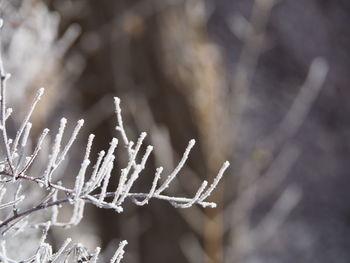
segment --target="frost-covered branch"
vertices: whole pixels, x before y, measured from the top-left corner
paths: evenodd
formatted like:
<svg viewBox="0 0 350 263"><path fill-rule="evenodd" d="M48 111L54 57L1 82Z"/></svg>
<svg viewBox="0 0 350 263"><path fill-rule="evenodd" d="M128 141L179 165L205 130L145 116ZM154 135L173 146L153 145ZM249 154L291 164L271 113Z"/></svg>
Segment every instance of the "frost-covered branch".
<svg viewBox="0 0 350 263"><path fill-rule="evenodd" d="M52 206L51 221L37 223L37 226L62 226L66 227L77 225L83 217L85 203L90 203L100 208L113 209L119 213L123 211L124 201L129 198L135 205L142 206L148 204L151 199L158 199L167 201L176 208L188 208L195 204L205 207L216 207L215 203L206 201L221 179L229 165L228 161L224 163L213 182L208 188L208 181L203 182L193 197L180 197L170 196L163 193L170 185L184 166L195 143L194 139L190 141L181 159L175 168L158 187L163 167L157 168L149 192L143 193L132 192L133 186L145 168L154 146L147 145L145 152L141 153L147 133L141 133L136 143L128 139L123 124L120 108L120 100L115 97L115 103L118 123L117 128L122 137L122 141L126 144L126 148L129 159L125 167L118 171L114 169L115 153L119 139L113 138L107 151L101 151L98 156L88 180L86 179L89 172L91 149L93 144L94 134L89 136L80 169L77 173L74 186L71 188L63 186L60 182L55 181L54 173L67 155L78 135L83 124L83 120L78 121L66 144L62 145L67 120L62 117L59 127L51 148L51 153L47 159L47 165L42 174L31 175L31 166L40 152L42 144L49 133L49 129L44 129L39 138L32 154L24 156L26 151L22 149L26 144L30 133L31 123L29 123L30 116L34 110L35 106L43 93L45 89L40 89L17 133L10 153L2 163L0 174L3 182L18 182L25 181L44 186L49 195L46 199L38 204L18 212L17 208L0 222L0 228L6 231L22 220L39 211L46 210ZM65 203L73 205L73 213L70 221L65 223L57 221L59 211L58 207ZM44 261L65 253L60 251L53 255L51 250L46 245L42 245L38 250ZM0 204L0 209L16 206L23 201L25 195L19 195L19 188L14 199ZM112 176L119 178L115 192L107 192ZM110 262L119 262L123 254L124 241ZM62 192L68 197L57 200L57 192ZM97 255L90 257L96 262ZM66 253L64 257L69 257L71 251ZM25 159L22 165L19 159ZM22 142L20 147L17 147L20 141ZM2 123L5 123L5 119L1 119ZM82 252L79 247L74 248ZM15 170L13 164L17 164Z"/></svg>
<svg viewBox="0 0 350 263"><path fill-rule="evenodd" d="M202 207L215 207L216 203L207 201L230 164L225 161L211 185L206 180L200 184L197 191L190 197L168 195L166 191L185 166L191 151L195 144L195 140L190 140L182 157L172 172L164 176L162 167L155 168L153 181L146 192L137 192L134 188L135 183L141 178L153 150L153 145L146 145L147 134L143 131L134 142L129 136L124 127L119 98L114 98L116 118L117 122L116 130L121 139L112 138L108 148L99 152L97 157L92 156L93 142L95 135L91 134L88 138L79 169L75 171L70 170L66 177L73 178L73 186L59 181L58 174L66 160L69 161L69 154L80 133L85 120L78 120L71 133L66 132L70 125L66 118L61 118L56 133L46 128L33 139L33 128L37 124L31 122L32 117L44 94L45 88L39 89L33 99L29 100L29 106L15 133L11 135L7 129L7 124L13 116L13 110L6 105L6 81L10 75L5 72L0 55L0 126L1 138L0 147L2 154L0 158L0 262L69 262L97 262L101 249L97 248L92 254L81 244L70 244L72 240L68 238L55 253L50 244L46 242L48 231L53 227L71 227L77 225L83 219L85 205L90 204L106 209L112 209L119 213L123 212L125 207L125 201L129 200L138 206L143 206L147 204L153 199L158 199L166 201L177 208L188 208L194 205L198 205ZM12 255L7 254L7 243L29 229L38 229L42 231L35 250L28 258L11 259ZM124 144L124 149L128 160L122 168L116 168L116 152L120 144ZM66 223L59 220L60 209L63 204L70 205L72 209L72 215ZM123 257L127 241L122 241L110 261L112 263L119 263Z"/></svg>

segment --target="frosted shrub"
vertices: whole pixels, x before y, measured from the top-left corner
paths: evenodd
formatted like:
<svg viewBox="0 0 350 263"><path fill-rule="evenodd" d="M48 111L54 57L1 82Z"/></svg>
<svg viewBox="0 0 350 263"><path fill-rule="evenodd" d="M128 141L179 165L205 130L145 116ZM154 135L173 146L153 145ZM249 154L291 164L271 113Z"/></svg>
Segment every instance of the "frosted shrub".
<svg viewBox="0 0 350 263"><path fill-rule="evenodd" d="M195 141L191 140L178 164L170 174L164 176L162 167L156 168L153 181L147 193L137 193L132 191L134 183L138 180L154 147L149 145L142 151L146 133L141 133L136 141L131 140L125 132L122 118L119 98L114 98L116 119L117 123L116 130L121 139L112 138L108 149L100 151L96 159L90 153L95 135L91 134L87 139L85 152L81 157L80 169L72 174L64 173L66 177L74 178L74 184L71 188L63 184L60 170L61 166L69 160L68 154L80 131L84 124L84 120L78 120L72 132L66 135L65 130L69 120L62 118L59 124L58 131L51 131L45 127L32 144L31 135L31 117L44 92L43 88L38 90L15 134L9 134L6 124L14 111L6 106L6 82L10 75L5 72L2 62L0 62L0 89L1 93L0 108L1 149L0 170L0 262L97 262L100 248L90 252L82 244L73 244L69 237L55 252L46 239L49 229L53 227L69 227L76 226L83 218L85 205L89 203L103 209L113 209L117 213L122 213L124 209L124 203L128 199L138 206L146 205L153 198L160 199L168 202L176 208L188 208L195 204L205 207L215 207L215 203L206 200L218 184L229 164L225 162L212 183L208 187L208 182L204 181L192 197L178 197L168 196L165 191L180 172L188 158ZM119 144L123 144L128 156L128 163L121 169L115 169L115 151ZM58 218L62 204L68 204L73 207L71 217L67 222L61 222ZM116 251L110 262L118 262L122 259L127 241L121 241ZM118 177L118 185L110 185L111 177ZM17 248L16 255L12 255L13 247ZM36 231L41 231L41 235L37 238ZM19 254L18 243L22 249ZM114 189L111 193L106 189ZM48 148L48 154L44 153Z"/></svg>

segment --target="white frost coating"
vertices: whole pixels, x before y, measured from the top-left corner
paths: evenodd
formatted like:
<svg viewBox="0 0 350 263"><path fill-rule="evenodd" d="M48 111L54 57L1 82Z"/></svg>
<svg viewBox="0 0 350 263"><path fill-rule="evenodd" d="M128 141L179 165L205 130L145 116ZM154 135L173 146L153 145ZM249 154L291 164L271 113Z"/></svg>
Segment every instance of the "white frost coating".
<svg viewBox="0 0 350 263"><path fill-rule="evenodd" d="M32 123L28 122L26 125L23 136L21 144L21 148L24 148L26 145L30 131L32 127Z"/></svg>
<svg viewBox="0 0 350 263"><path fill-rule="evenodd" d="M77 177L76 178L75 185L74 189L75 199L76 200L80 198L80 195L82 191L85 179L85 175L86 171L87 168L90 163L90 161L88 160L84 160L81 166L81 168L79 172Z"/></svg>
<svg viewBox="0 0 350 263"><path fill-rule="evenodd" d="M227 168L229 167L230 163L227 161L225 161L218 173L218 174L215 178L213 182L207 190L207 191L200 196L199 201L202 201L208 198L216 187L222 178L223 175Z"/></svg>
<svg viewBox="0 0 350 263"><path fill-rule="evenodd" d="M105 151L100 151L98 155L98 158L95 164L93 169L94 169L90 179L89 180L86 184L84 191L84 192L88 192L88 193L92 191L95 184L97 173L100 167L100 165L105 154Z"/></svg>
<svg viewBox="0 0 350 263"><path fill-rule="evenodd" d="M146 168L145 167L145 165L150 155L153 150L153 146L147 146L146 152L142 158L141 162L140 164L142 169Z"/></svg>
<svg viewBox="0 0 350 263"><path fill-rule="evenodd" d="M65 226L66 227L68 227L72 225L78 225L82 219L83 218L83 214L85 205L85 201L81 199L79 199L74 202L73 212L72 216L70 220Z"/></svg>
<svg viewBox="0 0 350 263"><path fill-rule="evenodd" d="M120 242L119 246L114 255L110 261L110 263L119 263L123 257L125 252L124 249L124 247L129 243L125 240L121 242Z"/></svg>
<svg viewBox="0 0 350 263"><path fill-rule="evenodd" d="M156 192L158 194L162 193L165 189L169 187L170 184L174 179L178 173L183 167L188 158L189 154L191 150L195 144L195 140L194 139L190 140L186 149L182 157L182 158L177 166L174 170L168 177L161 187L160 186Z"/></svg>
<svg viewBox="0 0 350 263"><path fill-rule="evenodd" d="M51 221L48 221L45 225L45 226L42 233L39 243L39 246L41 246L44 242L47 237L48 232L51 226Z"/></svg>
<svg viewBox="0 0 350 263"><path fill-rule="evenodd" d="M44 178L46 182L47 183L51 182L51 175L53 167L56 161L56 159L59 153L62 139L67 120L66 118L62 118L60 122L59 130L55 138L54 144L53 144L52 148L52 152L50 156L49 157L48 165L44 173Z"/></svg>
<svg viewBox="0 0 350 263"><path fill-rule="evenodd" d="M202 185L200 187L197 191L194 197L188 202L184 204L180 204L175 202L172 202L175 207L178 208L187 208L191 207L191 206L199 201L199 198L202 193L208 184L208 182L207 181L203 181Z"/></svg>
<svg viewBox="0 0 350 263"><path fill-rule="evenodd" d="M5 121L10 117L13 111L13 109L11 108L7 108L6 111L5 117Z"/></svg>
<svg viewBox="0 0 350 263"><path fill-rule="evenodd" d="M154 179L152 183L152 186L147 196L143 201L138 201L135 197L134 199L134 203L140 206L142 206L146 204L148 204L149 201L153 196L157 186L157 184L160 178L160 176L163 170L163 167L160 167L156 169L156 173Z"/></svg>
<svg viewBox="0 0 350 263"><path fill-rule="evenodd" d="M88 140L88 142L86 148L85 155L83 160L88 160L90 155L91 151L92 144L95 137L95 135L94 134L90 134Z"/></svg>
<svg viewBox="0 0 350 263"><path fill-rule="evenodd" d="M106 176L105 174L103 184L102 186L100 195L99 199L99 203L100 202L104 201L104 199L106 195L107 190L107 186L108 186L111 175L111 174L113 167L113 162L115 158L116 157L112 156L109 164L106 170Z"/></svg>
<svg viewBox="0 0 350 263"><path fill-rule="evenodd" d="M35 148L33 153L29 158L21 172L18 173L20 174L25 173L26 171L30 166L38 154L41 149L42 144L45 138L49 131L49 129L44 129L40 136L38 140L38 142Z"/></svg>
<svg viewBox="0 0 350 263"><path fill-rule="evenodd" d="M7 190L6 188L1 188L0 193L0 202L2 202L5 194ZM2 185L1 187L3 187Z"/></svg>
<svg viewBox="0 0 350 263"><path fill-rule="evenodd" d="M54 168L56 168L65 158L69 150L76 139L78 134L84 123L84 119L83 121L82 119L78 121L68 142L64 148L61 154L57 160L56 162L55 160Z"/></svg>
<svg viewBox="0 0 350 263"><path fill-rule="evenodd" d="M57 224L59 222L57 222L59 210L58 212L58 206L52 206L52 208L51 221L53 225ZM52 196L52 200L53 202L57 201L57 196L58 192L55 188L53 195Z"/></svg>
<svg viewBox="0 0 350 263"><path fill-rule="evenodd" d="M101 249L100 247L96 247L94 254L90 261L92 263L96 263L98 259L98 257L100 253Z"/></svg>
<svg viewBox="0 0 350 263"><path fill-rule="evenodd" d="M40 88L37 92L35 97L29 109L26 114L22 123L17 133L13 144L12 145L12 156L13 156L17 149L18 144L21 136L36 106L44 92L44 88Z"/></svg>
<svg viewBox="0 0 350 263"><path fill-rule="evenodd" d="M51 256L50 260L53 262L59 258L67 247L72 240L71 238L67 238L65 241L56 253Z"/></svg>
<svg viewBox="0 0 350 263"><path fill-rule="evenodd" d="M96 187L100 186L101 183L106 173L106 170L110 163L113 156L115 150L118 144L118 140L115 138L113 138L110 144L110 146L105 157L104 158L103 162L96 176L96 179L92 187L93 190Z"/></svg>
<svg viewBox="0 0 350 263"><path fill-rule="evenodd" d="M9 201L11 202L5 203L0 205L0 209L2 209L6 208L11 207L24 200L25 196L24 195L20 196L21 197L15 199L14 201Z"/></svg>
<svg viewBox="0 0 350 263"><path fill-rule="evenodd" d="M126 169L122 169L121 175L119 181L117 189L115 192L113 202L112 200L112 204L115 205L117 202L120 196L121 195L125 185L125 183L127 179L127 174L125 170Z"/></svg>
<svg viewBox="0 0 350 263"><path fill-rule="evenodd" d="M129 193L131 188L135 182L139 177L140 172L144 169L149 156L153 149L154 148L150 146L148 147L147 147L146 151L143 157L142 158L141 163L138 165L136 165L134 171L129 180L126 184L125 182L124 190L123 188L124 191L121 196L117 203L120 207L124 201L127 197Z"/></svg>
<svg viewBox="0 0 350 263"><path fill-rule="evenodd" d="M125 145L128 145L129 143L129 141L126 134L123 123L122 114L121 116L120 99L118 97L114 97L115 107L115 112L117 116L118 126L116 126L116 130L120 132Z"/></svg>
<svg viewBox="0 0 350 263"><path fill-rule="evenodd" d="M136 162L135 160L140 149L143 143L143 142L147 135L145 132L142 132L139 137L134 150L133 148L132 150L133 142L130 142L128 146L128 148L129 160L127 165L126 168L122 169L122 176L124 176L127 178L128 175L132 166L135 170L138 169L139 171L140 167L137 167ZM149 153L148 154L146 150L146 154L142 157L144 163L145 161L145 157L147 161Z"/></svg>

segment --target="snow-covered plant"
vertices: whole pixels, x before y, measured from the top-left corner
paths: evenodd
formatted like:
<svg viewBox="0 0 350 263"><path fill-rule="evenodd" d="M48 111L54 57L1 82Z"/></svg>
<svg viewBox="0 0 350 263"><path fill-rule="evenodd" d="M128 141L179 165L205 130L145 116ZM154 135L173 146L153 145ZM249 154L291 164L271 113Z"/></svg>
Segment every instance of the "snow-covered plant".
<svg viewBox="0 0 350 263"><path fill-rule="evenodd" d="M84 207L88 203L104 209L112 209L119 213L123 212L127 198L139 206L146 205L153 198L167 201L176 208L188 208L195 204L205 207L216 207L215 203L206 200L218 184L229 164L225 162L212 183L208 187L208 182L204 181L192 197L176 197L167 195L165 191L183 168L195 141L191 139L178 164L172 172L167 175L162 175L163 167L156 168L154 178L148 192L142 193L133 192L133 186L145 168L150 155L153 149L150 145L144 148L146 133L142 132L136 141L131 140L125 131L122 118L119 98L114 98L116 118L117 122L116 129L122 139L112 138L108 149L100 151L95 159L92 155L91 151L95 135L91 134L87 140L85 150L81 157L80 169L76 172L72 171L62 173L64 167L69 159L68 155L84 123L83 119L77 122L72 132L66 135L65 130L68 122L66 118L62 118L57 131L50 132L47 128L43 129L36 140L32 141L32 124L30 120L33 113L44 92L43 87L38 90L16 132L11 134L6 126L12 115L13 110L6 105L6 82L10 76L5 71L0 58L0 131L1 135L0 176L0 262L97 262L101 248L97 248L92 252L88 251L82 244L71 244L72 240L68 238L55 252L47 240L47 235L50 228L55 227L66 227L76 226L83 219ZM127 164L121 169L115 169L115 157L116 149L119 144L123 144L128 158ZM72 214L69 220L65 222L59 219L60 208L64 203L73 206ZM110 262L118 262L122 259L127 242L122 240ZM72 186L63 182L66 177L75 178ZM110 182L113 177L117 178L118 183L112 186ZM16 247L16 254L9 252L11 247ZM37 236L35 231L41 231L41 235ZM49 135L53 133L52 140ZM21 248L18 252L19 243Z"/></svg>

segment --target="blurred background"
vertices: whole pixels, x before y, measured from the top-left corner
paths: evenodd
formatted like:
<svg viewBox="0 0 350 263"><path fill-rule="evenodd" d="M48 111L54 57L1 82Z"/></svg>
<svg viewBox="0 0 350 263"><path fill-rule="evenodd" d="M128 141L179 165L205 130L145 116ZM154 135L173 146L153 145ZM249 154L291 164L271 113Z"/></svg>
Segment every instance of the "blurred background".
<svg viewBox="0 0 350 263"><path fill-rule="evenodd" d="M113 96L121 97L125 125L132 139L136 139L141 131L148 131L147 143L155 145L155 153L148 169L134 191L147 191L151 185L154 168L163 164L169 172L175 167L190 139L196 138L197 144L185 169L168 193L177 196L193 196L202 179L212 180L225 160L229 160L232 166L210 200L218 203L217 209L175 209L165 202L153 200L148 206L140 208L130 203L122 214L91 207L85 214L85 219L77 229L68 231L76 239L92 248L100 244L107 255L122 238L129 241L124 262L139 263L159 262L218 263L350 262L350 190L349 166L350 156L350 91L348 87L350 60L350 2L345 0L315 0L303 1L281 0L68 0L2 0L0 4L0 14L5 20L1 40L5 69L13 75L8 84L10 104L20 115L36 90L42 86L46 88L46 94L32 122L38 132L44 127L57 127L60 116L66 116L73 123L82 116L86 121L84 138L90 133L96 133L94 154L107 146L111 138L116 135ZM76 145L76 156L72 155L68 170L79 165L83 140ZM68 233L59 230L49 236L53 243L58 242ZM117 163L126 161L121 152Z"/></svg>

